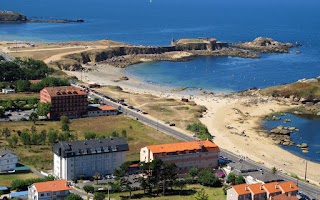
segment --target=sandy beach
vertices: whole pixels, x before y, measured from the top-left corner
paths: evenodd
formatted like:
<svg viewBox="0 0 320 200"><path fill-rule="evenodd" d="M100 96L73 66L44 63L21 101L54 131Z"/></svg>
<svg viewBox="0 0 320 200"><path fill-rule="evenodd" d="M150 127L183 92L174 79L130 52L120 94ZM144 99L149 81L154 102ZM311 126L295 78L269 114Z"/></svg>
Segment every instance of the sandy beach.
<svg viewBox="0 0 320 200"><path fill-rule="evenodd" d="M153 85L142 82L133 76L125 72L124 69L120 69L109 65L97 65L95 66L90 66L92 70L86 72L64 71L70 75L77 76L79 80L87 83L92 82L98 83L104 85L116 85L122 87L124 91L141 94L150 94L163 97L181 99L181 97L185 97L189 98L191 94L194 101L200 105L206 106L208 110L200 120L207 126L210 132L214 137L214 142L221 148L255 161L261 163L270 168L275 167L289 175L294 174L302 178L304 177L305 169L305 160L288 152L273 144L271 140L265 137L265 133L260 128L262 117L276 111L283 111L291 107L290 103L282 102L271 98L216 94L212 95L201 95L199 91L187 92L173 92L173 88L157 85ZM308 167L307 178L309 181L319 185L320 179L320 175L318 169L320 169L320 164L308 161ZM122 76L126 76L130 79L126 81L118 81Z"/></svg>

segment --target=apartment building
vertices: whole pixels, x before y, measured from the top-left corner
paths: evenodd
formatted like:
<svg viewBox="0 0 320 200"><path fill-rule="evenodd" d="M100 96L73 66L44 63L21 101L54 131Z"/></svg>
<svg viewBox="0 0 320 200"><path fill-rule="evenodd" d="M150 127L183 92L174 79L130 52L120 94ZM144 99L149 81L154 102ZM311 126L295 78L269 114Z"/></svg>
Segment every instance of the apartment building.
<svg viewBox="0 0 320 200"><path fill-rule="evenodd" d="M288 181L284 182L273 182L264 184L264 183L247 184L243 184L232 186L231 187L227 189L227 200L270 200L277 196L284 194L284 195L293 197L297 195L298 193L299 188L297 187L293 181Z"/></svg>
<svg viewBox="0 0 320 200"><path fill-rule="evenodd" d="M87 114L87 105L88 107L87 93L83 90L79 88L72 86L62 86L60 87L46 87L40 91L40 102L50 103L52 106L49 116L50 119L59 119L63 115L67 116L70 118L75 118L80 117Z"/></svg>
<svg viewBox="0 0 320 200"><path fill-rule="evenodd" d="M184 173L188 171L192 167L196 167L200 169L207 168L216 168L218 165L219 147L211 141L207 140L200 140L196 141L165 144L147 146L140 149L140 162L151 162L154 158L159 158L168 163L175 163L178 168L178 173Z"/></svg>
<svg viewBox="0 0 320 200"><path fill-rule="evenodd" d="M69 142L60 142L55 144L53 148L54 158L54 168L53 173L55 177L62 179L69 180L73 180L78 179L83 176L84 177L91 177L98 173L101 175L108 174L112 174L116 168L125 162L125 154L129 149L127 141L124 138L118 137L114 138L109 138L90 140L79 141Z"/></svg>

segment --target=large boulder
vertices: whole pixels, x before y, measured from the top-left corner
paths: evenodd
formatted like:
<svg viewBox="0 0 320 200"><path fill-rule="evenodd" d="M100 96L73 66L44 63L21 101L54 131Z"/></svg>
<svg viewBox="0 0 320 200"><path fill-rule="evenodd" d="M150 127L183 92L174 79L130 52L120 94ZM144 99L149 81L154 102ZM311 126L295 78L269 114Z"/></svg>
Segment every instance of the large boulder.
<svg viewBox="0 0 320 200"><path fill-rule="evenodd" d="M306 143L302 143L301 146L301 148L308 148L308 144Z"/></svg>

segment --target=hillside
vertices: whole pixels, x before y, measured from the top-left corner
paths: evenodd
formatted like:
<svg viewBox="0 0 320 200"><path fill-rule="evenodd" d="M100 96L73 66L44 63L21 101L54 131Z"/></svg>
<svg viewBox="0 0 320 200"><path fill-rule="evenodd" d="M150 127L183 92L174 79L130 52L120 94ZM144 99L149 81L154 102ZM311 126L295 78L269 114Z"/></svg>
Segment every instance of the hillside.
<svg viewBox="0 0 320 200"><path fill-rule="evenodd" d="M9 22L7 23L14 22L25 22L27 21L27 17L24 15L10 11L0 11L0 23L4 23Z"/></svg>

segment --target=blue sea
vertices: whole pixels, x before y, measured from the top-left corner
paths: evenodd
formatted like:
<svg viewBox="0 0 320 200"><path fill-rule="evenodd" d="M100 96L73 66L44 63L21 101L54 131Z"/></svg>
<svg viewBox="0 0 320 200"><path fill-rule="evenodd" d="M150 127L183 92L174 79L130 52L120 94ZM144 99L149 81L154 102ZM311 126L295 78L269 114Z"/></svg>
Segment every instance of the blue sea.
<svg viewBox="0 0 320 200"><path fill-rule="evenodd" d="M79 40L92 40L109 39L139 45L169 45L172 37L176 39L187 37L214 37L223 42L232 42L249 41L260 36L270 37L278 41L294 43L298 42L303 45L286 54L261 54L261 59L249 59L229 57L200 57L188 62L157 62L140 64L129 67L126 71L144 81L175 87L201 88L216 92L226 92L239 91L254 87L260 88L293 82L303 78L313 78L320 75L320 0L271 0L267 1L247 0L140 0L48 0L0 0L0 10L11 10L25 14L30 18L59 19L83 19L86 23L70 23L64 24L46 23L0 24L0 40L16 40L49 42ZM317 143L312 136L319 133L313 130L305 132L305 141L311 143ZM319 153L308 159L319 158ZM294 50L299 50L302 54L296 54Z"/></svg>

